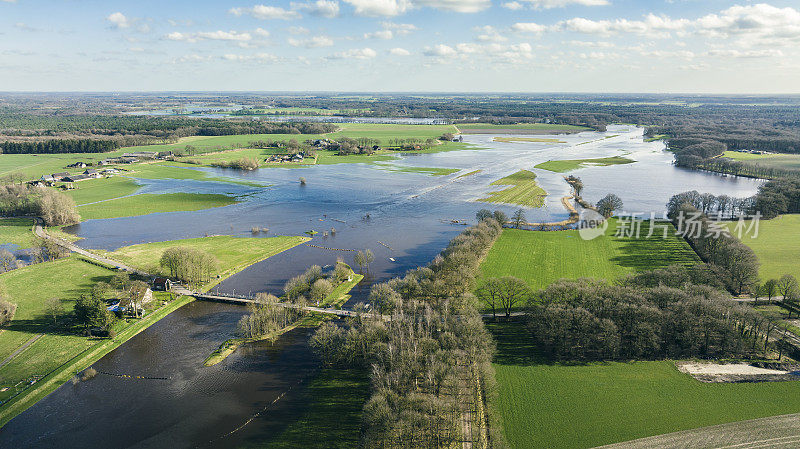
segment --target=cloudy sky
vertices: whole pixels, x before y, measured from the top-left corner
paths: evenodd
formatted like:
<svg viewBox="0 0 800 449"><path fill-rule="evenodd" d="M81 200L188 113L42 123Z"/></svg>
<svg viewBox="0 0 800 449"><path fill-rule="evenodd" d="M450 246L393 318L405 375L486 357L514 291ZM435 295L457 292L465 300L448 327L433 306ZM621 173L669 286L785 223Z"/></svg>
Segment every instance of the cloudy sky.
<svg viewBox="0 0 800 449"><path fill-rule="evenodd" d="M800 0L769 0L765 3L719 0L197 0L0 0L0 90L89 91L193 90L330 91L621 92L800 93Z"/></svg>

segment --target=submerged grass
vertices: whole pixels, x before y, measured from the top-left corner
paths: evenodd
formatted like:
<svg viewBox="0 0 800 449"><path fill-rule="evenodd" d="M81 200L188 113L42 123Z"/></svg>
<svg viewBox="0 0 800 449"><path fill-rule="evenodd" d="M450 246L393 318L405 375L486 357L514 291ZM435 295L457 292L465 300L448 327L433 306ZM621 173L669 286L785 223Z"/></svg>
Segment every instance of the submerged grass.
<svg viewBox="0 0 800 449"><path fill-rule="evenodd" d="M617 156L613 157L590 159L562 160L553 160L541 163L535 166L535 168L542 169L554 172L567 172L591 166L605 166L627 164L632 163L636 161L624 157Z"/></svg>
<svg viewBox="0 0 800 449"><path fill-rule="evenodd" d="M227 195L219 194L179 193L170 193L168 194L142 194L130 196L79 206L78 210L83 220L96 219L102 219L134 216L165 212L194 211L231 205L240 202L235 198Z"/></svg>
<svg viewBox="0 0 800 449"><path fill-rule="evenodd" d="M527 170L522 170L513 174L491 183L491 185L503 185L511 187L499 191L491 192L489 197L480 199L478 201L491 203L508 204L513 204L536 208L543 206L547 192L536 183L536 174Z"/></svg>

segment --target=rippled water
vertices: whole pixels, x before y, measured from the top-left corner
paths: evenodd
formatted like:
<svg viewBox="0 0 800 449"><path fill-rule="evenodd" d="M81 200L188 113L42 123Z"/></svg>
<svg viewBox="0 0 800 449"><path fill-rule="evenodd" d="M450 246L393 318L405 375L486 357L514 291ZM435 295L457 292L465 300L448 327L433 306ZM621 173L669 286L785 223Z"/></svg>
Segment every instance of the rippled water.
<svg viewBox="0 0 800 449"><path fill-rule="evenodd" d="M463 178L394 172L373 165L347 164L301 168L265 168L249 174L220 169L204 169L216 176L229 176L272 185L261 189L232 184L177 180L143 180L145 193L210 192L243 195L243 203L209 210L90 221L72 228L85 247L111 249L132 244L217 234L250 236L252 226L267 227L271 235L301 235L304 231L337 229L336 236L316 235L311 244L331 248L372 250L376 257L367 280L353 292L351 303L365 299L370 283L383 281L431 260L464 226L450 224L451 220L472 220L477 209L489 206L510 213L516 208L473 202L496 188L488 183L522 169L533 170L549 195L544 208L527 210L528 219L554 221L568 217L559 199L570 192L561 174L532 168L538 163L553 159L580 159L624 155L638 162L627 165L585 168L574 172L586 185L584 196L593 202L610 192L620 195L628 211L661 213L670 195L691 189L735 196L751 196L760 184L757 180L726 177L675 168L662 142L643 143L641 128L617 126L604 133L589 132L554 137L567 143L495 143L490 135L464 135L464 141L486 149L407 156L391 165L410 167L436 167L481 170L479 174ZM0 447L51 447L68 441L68 446L103 447L164 447L231 446L277 434L303 407L292 400L319 365L307 345L308 331L298 329L280 340L274 347L266 343L247 346L215 367L202 367L203 359L234 332L243 307L196 302L174 312L93 365L106 373L169 378L165 380L133 380L101 374L89 382L65 385L0 429ZM333 264L338 256L352 263L353 252L332 251L301 245L253 266L219 284L222 291L279 293L284 282L314 264ZM228 436L259 411L264 411L242 429ZM307 186L299 185L299 176L307 178Z"/></svg>

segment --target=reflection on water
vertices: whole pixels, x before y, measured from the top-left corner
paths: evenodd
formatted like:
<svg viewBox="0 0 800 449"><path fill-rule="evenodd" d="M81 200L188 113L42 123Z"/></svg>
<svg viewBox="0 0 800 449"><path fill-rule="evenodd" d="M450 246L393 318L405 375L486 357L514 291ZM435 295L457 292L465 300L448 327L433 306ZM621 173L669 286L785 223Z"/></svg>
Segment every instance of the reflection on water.
<svg viewBox="0 0 800 449"><path fill-rule="evenodd" d="M319 231L312 243L326 248L371 249L376 257L366 281L354 291L350 303L365 300L370 283L383 281L431 260L464 227L451 224L451 219L470 220L484 204L473 201L498 188L489 183L521 169L533 170L549 195L544 208L525 211L530 220L556 221L567 217L559 199L570 192L561 174L532 168L537 164L552 159L581 159L624 155L638 162L627 165L585 168L575 172L586 184L584 196L593 202L611 191L622 197L627 211L661 213L670 195L690 189L745 197L754 194L760 182L677 169L662 142L643 143L641 128L614 126L606 133L587 132L557 137L566 144L493 142L493 135L466 135L465 141L483 149L403 157L396 165L481 170L479 174L458 179L457 175L439 177L389 171L365 164L347 164L290 169L269 167L249 174L219 169L204 169L214 176L238 177L271 185L264 188L186 180L143 180L145 193L210 192L242 195L243 203L209 210L90 221L69 229L85 239L80 244L92 248L112 249L132 244L217 234L249 236L251 227L269 228L269 235L300 235L309 230ZM105 447L164 447L229 446L275 434L296 416L298 404L289 400L318 366L307 345L308 331L299 329L281 339L275 347L263 344L249 346L215 367L202 367L203 359L234 332L237 320L246 311L239 306L195 302L166 317L93 365L102 372L170 378L166 381L125 380L105 374L79 385L66 384L0 430L0 447L51 447L67 438L75 445ZM286 280L313 264L333 264L338 256L352 264L353 252L333 251L302 245L253 266L221 283L220 291L244 293L267 291L278 294ZM233 436L225 436L288 390L286 401L282 399ZM487 205L511 214L516 207ZM321 232L336 227L336 234L323 237ZM309 180L305 187L298 183L300 175Z"/></svg>

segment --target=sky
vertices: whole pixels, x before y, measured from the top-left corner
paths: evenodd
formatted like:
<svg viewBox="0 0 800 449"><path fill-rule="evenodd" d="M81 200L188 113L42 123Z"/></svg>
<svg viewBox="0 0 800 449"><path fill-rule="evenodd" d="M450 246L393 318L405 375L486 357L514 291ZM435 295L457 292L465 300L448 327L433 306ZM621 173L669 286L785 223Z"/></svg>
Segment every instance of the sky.
<svg viewBox="0 0 800 449"><path fill-rule="evenodd" d="M617 92L767 94L800 92L800 0L765 0L761 2L713 0L219 0L134 0L0 0L0 91L338 91L367 92Z"/></svg>

